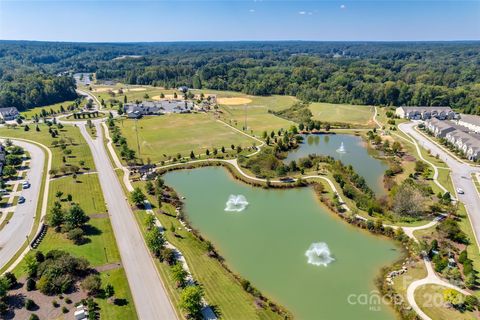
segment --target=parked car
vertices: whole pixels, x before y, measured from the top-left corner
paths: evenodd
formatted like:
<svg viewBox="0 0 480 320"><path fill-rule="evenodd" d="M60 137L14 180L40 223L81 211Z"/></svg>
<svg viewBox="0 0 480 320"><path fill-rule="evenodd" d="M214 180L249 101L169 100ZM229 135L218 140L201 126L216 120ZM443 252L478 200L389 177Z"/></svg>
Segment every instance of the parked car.
<svg viewBox="0 0 480 320"><path fill-rule="evenodd" d="M24 181L22 184L23 189L26 189L30 187L31 185L28 181Z"/></svg>
<svg viewBox="0 0 480 320"><path fill-rule="evenodd" d="M4 195L8 194L8 191L5 189L0 189L0 195Z"/></svg>
<svg viewBox="0 0 480 320"><path fill-rule="evenodd" d="M463 189L459 188L456 189L458 190L456 190L458 194L464 194L464 193Z"/></svg>
<svg viewBox="0 0 480 320"><path fill-rule="evenodd" d="M20 196L18 200L18 204L21 204L25 202L25 198L22 196Z"/></svg>

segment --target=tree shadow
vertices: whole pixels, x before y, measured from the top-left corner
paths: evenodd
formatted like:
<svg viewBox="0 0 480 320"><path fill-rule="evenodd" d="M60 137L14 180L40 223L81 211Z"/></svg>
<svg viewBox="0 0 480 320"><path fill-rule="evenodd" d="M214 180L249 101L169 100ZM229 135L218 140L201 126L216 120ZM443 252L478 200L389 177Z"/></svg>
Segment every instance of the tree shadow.
<svg viewBox="0 0 480 320"><path fill-rule="evenodd" d="M128 300L124 298L115 298L114 300L114 304L117 306L125 306L129 304Z"/></svg>
<svg viewBox="0 0 480 320"><path fill-rule="evenodd" d="M84 230L86 236L97 236L102 234L103 232L99 229L98 228L93 226L89 224L88 224L83 227L83 231Z"/></svg>

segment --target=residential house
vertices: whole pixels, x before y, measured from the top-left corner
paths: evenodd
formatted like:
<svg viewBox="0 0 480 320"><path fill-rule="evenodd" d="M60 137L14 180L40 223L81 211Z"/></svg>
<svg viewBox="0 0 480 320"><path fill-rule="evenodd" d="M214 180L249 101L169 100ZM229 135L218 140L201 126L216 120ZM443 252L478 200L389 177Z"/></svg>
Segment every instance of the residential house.
<svg viewBox="0 0 480 320"><path fill-rule="evenodd" d="M470 115L462 114L458 120L456 122L457 124L469 129L469 130L474 132L476 133L480 133L480 116L474 115Z"/></svg>
<svg viewBox="0 0 480 320"><path fill-rule="evenodd" d="M448 133L454 131L458 129L458 126L457 126L451 122L443 121L440 120L435 118L433 118L426 121L425 125L428 131L429 131L436 137L441 138L445 138L447 134Z"/></svg>
<svg viewBox="0 0 480 320"><path fill-rule="evenodd" d="M7 108L0 108L0 119L5 120L3 121L15 120L19 115L17 108L13 107L9 107Z"/></svg>
<svg viewBox="0 0 480 320"><path fill-rule="evenodd" d="M446 134L446 138L448 142L455 146L455 148L463 152L468 159L473 161L477 160L480 154L480 135L474 133L470 133L458 130L456 130Z"/></svg>
<svg viewBox="0 0 480 320"><path fill-rule="evenodd" d="M397 108L395 114L401 118L411 119L416 120L425 120L435 118L442 120L449 119L453 119L455 115L454 111L449 107L440 107L435 106L429 107L408 107L404 106Z"/></svg>

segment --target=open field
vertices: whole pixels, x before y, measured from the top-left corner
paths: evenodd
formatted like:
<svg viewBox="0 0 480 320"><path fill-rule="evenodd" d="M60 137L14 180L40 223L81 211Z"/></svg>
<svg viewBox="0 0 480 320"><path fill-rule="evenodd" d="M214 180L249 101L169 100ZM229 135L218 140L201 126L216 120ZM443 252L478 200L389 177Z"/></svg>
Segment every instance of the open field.
<svg viewBox="0 0 480 320"><path fill-rule="evenodd" d="M470 311L461 312L453 308L447 306L447 305L443 298L443 292L446 288L441 286L435 285L425 285L418 288L415 292L415 299L417 303L427 315L433 319L448 319L463 320L478 319L479 313L477 312L468 312Z"/></svg>
<svg viewBox="0 0 480 320"><path fill-rule="evenodd" d="M157 87L149 86L135 86L123 84L117 84L113 86L92 85L92 91L89 91L88 88L82 88L82 89L91 93L96 96L100 100L104 99L108 108L110 105L108 101L111 99L114 99L123 102L126 95L129 102L137 100L141 101L144 100L152 100L159 97L161 93L168 95L173 95L173 92L179 92L177 90L171 89L166 89ZM119 89L122 89L123 93L119 93ZM146 94L149 98L144 98Z"/></svg>
<svg viewBox="0 0 480 320"><path fill-rule="evenodd" d="M293 97L289 96L279 96L277 95L265 97L243 95L238 93L234 94L230 92L222 94L214 91L210 93L216 93L219 97L227 93L229 97L223 98L218 98L223 113L221 117L224 121L230 123L242 131L245 126L245 120L247 125L247 132L254 135L259 136L265 131L269 132L273 130L277 131L282 128L287 129L295 123L276 116L268 112L268 110L277 111L290 107L297 100ZM238 104L232 99L246 99L251 101L245 104ZM222 100L225 104L221 104Z"/></svg>
<svg viewBox="0 0 480 320"><path fill-rule="evenodd" d="M42 109L46 111L47 112L49 112L53 110L56 114L60 112L60 107L63 106L66 110L68 106L73 104L75 102L73 101L65 101L56 104L40 107L38 107L32 108L26 111L21 112L21 115L25 117L26 119L30 119L36 114L40 116Z"/></svg>
<svg viewBox="0 0 480 320"><path fill-rule="evenodd" d="M53 158L52 167L57 169L63 165L62 158L64 155L60 147L52 147L52 142L55 140L65 139L68 145L67 148L72 150L71 154L65 156L66 160L66 165L71 164L78 166L80 161L85 161L85 167L94 170L93 158L91 157L90 150L77 127L69 126L65 126L61 129L58 129L59 134L59 138L52 138L48 131L48 126L44 124L39 124L40 131L37 132L34 125L31 125L29 131L25 131L21 126L13 129L0 128L0 136L5 137L29 139L43 144L51 149ZM71 146L69 143L69 138L71 138L73 143Z"/></svg>
<svg viewBox="0 0 480 320"><path fill-rule="evenodd" d="M373 117L374 113L374 107L368 106L323 103L314 102L316 103L311 103L309 107L313 115L313 119L325 122L337 122L350 123L354 125L357 125L374 127Z"/></svg>
<svg viewBox="0 0 480 320"><path fill-rule="evenodd" d="M152 161L156 162L167 159L164 155L169 156L174 156L179 152L183 157L188 156L192 150L197 154L201 153L205 153L206 149L212 151L213 147L220 149L221 147L230 148L231 144L236 146L251 147L254 140L242 134L237 132L214 119L211 115L202 113L203 114L170 114L163 116L158 116L146 117L138 121L130 120L123 120L119 126L130 147L138 153L136 142L136 126L138 130L138 137L140 145L140 157L144 159L150 158Z"/></svg>

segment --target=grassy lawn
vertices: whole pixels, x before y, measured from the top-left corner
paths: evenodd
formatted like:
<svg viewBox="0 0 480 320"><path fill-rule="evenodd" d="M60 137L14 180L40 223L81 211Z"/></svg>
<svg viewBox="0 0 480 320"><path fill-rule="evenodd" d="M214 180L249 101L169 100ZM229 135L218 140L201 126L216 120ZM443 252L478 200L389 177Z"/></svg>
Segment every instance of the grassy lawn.
<svg viewBox="0 0 480 320"><path fill-rule="evenodd" d="M463 320L478 319L479 315L477 311L476 313L467 311L461 312L453 308L448 308L445 303L443 297L443 292L445 288L441 286L435 285L425 285L418 288L415 292L415 299L417 303L422 309L426 314L434 320L447 319Z"/></svg>
<svg viewBox="0 0 480 320"><path fill-rule="evenodd" d="M438 169L438 173L439 173L438 177L438 181L449 191L452 196L453 196L456 194L453 185L452 181L450 177L450 170L448 169Z"/></svg>
<svg viewBox="0 0 480 320"><path fill-rule="evenodd" d="M122 268L101 272L102 285L110 284L115 288L115 297L118 299L126 299L127 304L120 306L114 306L105 299L96 299L97 302L100 308L100 319L105 320L130 319L137 319L137 317L134 306L134 302L130 292L125 273L123 268Z"/></svg>
<svg viewBox="0 0 480 320"><path fill-rule="evenodd" d="M6 217L5 218L0 225L0 231L7 225L13 216L14 212L9 212L7 213L3 213L1 214L6 214Z"/></svg>
<svg viewBox="0 0 480 320"><path fill-rule="evenodd" d="M155 162L167 159L164 155L169 156L174 156L178 153L185 157L189 155L192 150L197 154L201 153L205 153L206 149L212 151L213 147L220 149L223 145L226 149L230 149L230 145L240 145L245 148L251 146L256 141L236 131L213 119L210 114L201 114L171 114L163 116L158 116L146 117L138 121L137 127L140 146L140 157L145 160L148 158ZM119 126L129 145L133 150L137 151L135 121L133 120L123 120Z"/></svg>
<svg viewBox="0 0 480 320"><path fill-rule="evenodd" d="M71 122L79 121L83 121L99 119L105 118L109 115L108 114L100 111L98 116L93 115L93 113L91 117L86 116L85 118L81 117L83 118L74 119L76 118L72 115L70 115L64 118L61 119L64 121L73 121Z"/></svg>
<svg viewBox="0 0 480 320"><path fill-rule="evenodd" d="M106 208L102 191L96 174L84 174L82 175L78 175L76 181L70 176L55 179L51 181L50 187L56 192L57 190L63 192L62 200L64 200L67 194L72 194L74 202L79 203L86 213L106 213ZM53 206L53 202L58 200L54 192L49 192L49 208Z"/></svg>
<svg viewBox="0 0 480 320"><path fill-rule="evenodd" d="M418 260L418 261L415 265L408 268L407 272L394 278L394 282L393 286L396 292L402 296L407 302L407 296L406 294L408 286L413 282L424 278L428 275L424 264L422 260Z"/></svg>
<svg viewBox="0 0 480 320"><path fill-rule="evenodd" d="M67 149L71 149L72 151L71 155L67 155L65 165L72 164L80 167L79 162L84 160L85 164L85 167L94 170L94 163L90 153L90 149L80 133L79 129L73 126L65 126L61 129L58 129L59 134L58 138L52 138L48 131L48 126L44 124L39 124L40 131L37 132L34 125L31 125L29 131L25 131L21 128L12 129L0 128L0 136L4 137L19 138L32 140L40 143L51 149L53 158L52 163L52 168L59 168L63 165L62 158L64 155L59 147L52 147L52 141L63 139L68 143L68 139L71 138L73 142L73 145L68 144Z"/></svg>
<svg viewBox="0 0 480 320"><path fill-rule="evenodd" d="M75 102L73 101L65 101L56 104L40 107L35 107L21 113L22 116L29 120L30 119L36 114L40 116L41 112L43 108L46 112L50 112L52 110L56 113L60 113L60 107L63 106L65 110L66 110L68 106L73 104Z"/></svg>
<svg viewBox="0 0 480 320"><path fill-rule="evenodd" d="M51 227L37 250L44 252L55 249L60 249L71 253L76 256L81 256L87 258L93 266L97 266L120 261L120 258L111 226L108 217L94 218L87 223L91 226L86 232L89 239L87 243L80 245L76 245L63 234L55 232ZM62 200L65 200L67 194L71 194L73 202L79 203L82 208L89 215L102 213L106 213L106 209L96 173L88 175L80 175L77 177L78 183L74 182L73 178L69 177L62 178L51 181L50 188L48 206L49 211L56 199L55 195L58 190L63 191ZM22 263L15 269L19 274L23 274ZM65 201L61 201L63 208L68 208L69 204Z"/></svg>
<svg viewBox="0 0 480 320"><path fill-rule="evenodd" d="M247 132L259 136L265 131L269 132L273 130L277 131L282 128L287 129L295 123L281 118L267 112L268 110L272 110L276 111L287 108L295 102L295 98L288 96L272 96L268 97L242 96L252 101L244 105L231 105L225 104L220 106L223 113L221 117L224 121L230 123L241 130L244 128L246 118L248 131Z"/></svg>
<svg viewBox="0 0 480 320"><path fill-rule="evenodd" d="M141 101L143 100L150 100L162 93L166 95L173 94L174 91L178 93L178 91L174 90L168 90L157 87L149 86L143 86L127 85L118 83L114 86L92 85L92 91L90 91L86 88L82 88L82 89L91 93L97 97L101 102L102 98L106 103L107 107L110 106L108 102L111 99L115 99L123 103L125 94L129 102L137 100ZM115 94L115 96L113 96L107 91L112 90ZM150 98L146 99L144 97L146 93ZM119 89L123 89L123 93L119 93Z"/></svg>
<svg viewBox="0 0 480 320"><path fill-rule="evenodd" d="M315 102L316 103L311 103L309 107L313 115L313 119L326 122L339 122L350 123L354 125L357 125L373 127L374 125L373 119L374 111L373 107L369 106L338 104L321 103Z"/></svg>

